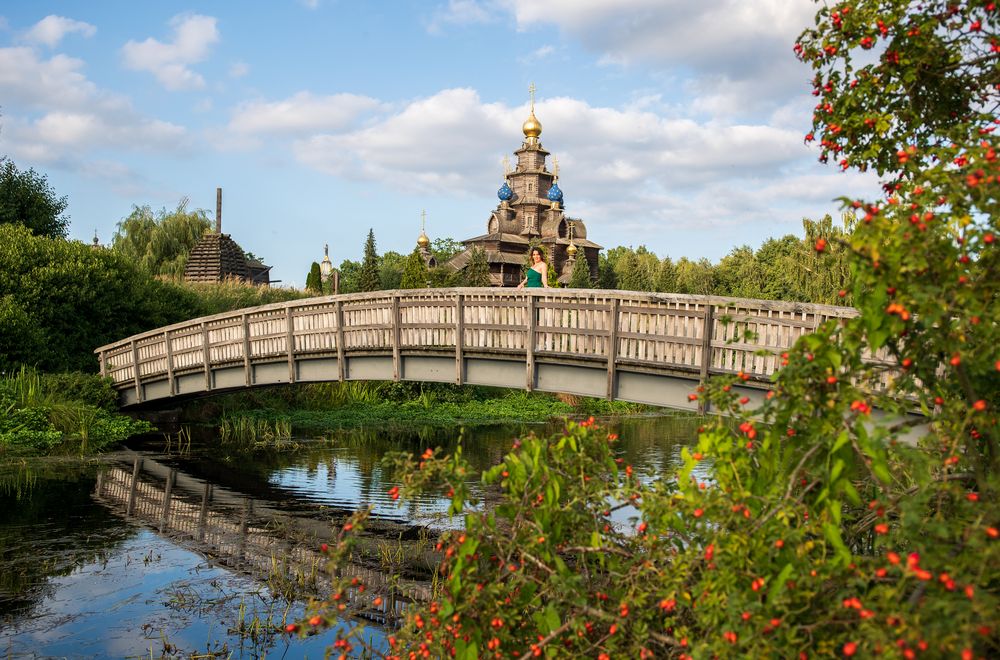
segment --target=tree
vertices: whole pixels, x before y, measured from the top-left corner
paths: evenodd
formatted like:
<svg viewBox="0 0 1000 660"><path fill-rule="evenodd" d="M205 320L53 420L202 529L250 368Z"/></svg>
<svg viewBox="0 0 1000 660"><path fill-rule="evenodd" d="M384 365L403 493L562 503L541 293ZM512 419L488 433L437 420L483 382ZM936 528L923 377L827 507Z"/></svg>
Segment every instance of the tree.
<svg viewBox="0 0 1000 660"><path fill-rule="evenodd" d="M201 315L197 297L191 291L153 279L135 263L110 250L96 250L84 243L33 235L26 226L0 223L0 305L0 371L25 363L45 371L97 371L94 348L130 335Z"/></svg>
<svg viewBox="0 0 1000 660"><path fill-rule="evenodd" d="M490 271L486 253L481 247L477 246L472 248L469 261L463 271L463 285L470 287L484 287L491 286Z"/></svg>
<svg viewBox="0 0 1000 660"><path fill-rule="evenodd" d="M19 224L25 226L35 235L53 238L66 238L68 231L69 218L64 213L68 205L66 196L59 198L49 186L46 176L38 174L32 169L23 172L19 171L13 161L5 157L0 157L0 224Z"/></svg>
<svg viewBox="0 0 1000 660"><path fill-rule="evenodd" d="M339 265L340 279L340 293L356 293L362 291L361 284L361 279L362 265L358 262L349 260L345 260Z"/></svg>
<svg viewBox="0 0 1000 660"><path fill-rule="evenodd" d="M190 252L204 234L212 228L206 210L188 210L186 197L180 201L175 209L169 212L165 207L154 213L149 206L134 206L131 214L120 222L113 237L111 249L137 264L151 274L168 276L178 279L182 277Z"/></svg>
<svg viewBox="0 0 1000 660"><path fill-rule="evenodd" d="M364 254L359 277L359 290L367 292L379 290L381 283L379 268L379 259L376 250L376 245L374 233L370 228L364 247Z"/></svg>
<svg viewBox="0 0 1000 660"><path fill-rule="evenodd" d="M744 245L733 249L730 253L721 259L717 265L713 267L713 294L745 298L762 298L762 273L753 250L748 246Z"/></svg>
<svg viewBox="0 0 1000 660"><path fill-rule="evenodd" d="M592 288L592 283L589 262L581 249L574 261L573 267L568 285L569 288Z"/></svg>
<svg viewBox="0 0 1000 660"><path fill-rule="evenodd" d="M602 289L611 290L618 289L618 283L617 276L612 263L606 254L601 254L598 259L599 273L598 287Z"/></svg>
<svg viewBox="0 0 1000 660"><path fill-rule="evenodd" d="M429 272L423 256L419 248L415 248L406 259L399 287L405 289L415 289L428 287L429 277Z"/></svg>
<svg viewBox="0 0 1000 660"><path fill-rule="evenodd" d="M677 288L677 271L672 261L669 257L664 257L660 263L656 274L655 283L655 290L659 292L676 292Z"/></svg>
<svg viewBox="0 0 1000 660"><path fill-rule="evenodd" d="M465 248L462 243L451 238L439 238L433 240L431 244L431 251L435 259L438 264L443 264L458 254L462 252Z"/></svg>
<svg viewBox="0 0 1000 660"><path fill-rule="evenodd" d="M705 295L710 295L715 291L714 276L714 266L706 259L700 259L694 262L682 256L676 263L677 285L677 292L682 293Z"/></svg>
<svg viewBox="0 0 1000 660"><path fill-rule="evenodd" d="M310 267L310 271L306 277L305 288L309 291L315 294L322 294L322 282L320 266L318 262L313 262Z"/></svg>
<svg viewBox="0 0 1000 660"><path fill-rule="evenodd" d="M379 289L384 290L389 290L401 288L401 281L403 277L407 257L395 251L388 251L379 258Z"/></svg>

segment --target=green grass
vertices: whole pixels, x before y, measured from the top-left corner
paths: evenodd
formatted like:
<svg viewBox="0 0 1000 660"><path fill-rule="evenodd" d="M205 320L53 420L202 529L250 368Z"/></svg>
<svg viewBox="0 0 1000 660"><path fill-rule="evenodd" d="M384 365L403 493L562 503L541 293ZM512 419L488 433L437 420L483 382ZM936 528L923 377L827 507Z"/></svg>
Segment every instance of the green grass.
<svg viewBox="0 0 1000 660"><path fill-rule="evenodd" d="M448 386L422 386L405 383L348 383L307 386L313 390L293 397L275 390L276 397L268 403L267 396L259 392L250 398L243 396L227 401L219 422L223 437L233 436L237 428L248 439L272 433L284 425L298 433L318 433L342 428L480 425L514 422L541 422L554 417L586 415L608 416L638 414L649 409L641 405L574 397L562 400L554 395L487 388L470 388L466 391Z"/></svg>
<svg viewBox="0 0 1000 660"><path fill-rule="evenodd" d="M23 367L18 371L0 375L0 457L49 454L83 454L92 453L123 441L132 435L152 431L151 425L114 412L115 393L107 379L85 374L45 374Z"/></svg>

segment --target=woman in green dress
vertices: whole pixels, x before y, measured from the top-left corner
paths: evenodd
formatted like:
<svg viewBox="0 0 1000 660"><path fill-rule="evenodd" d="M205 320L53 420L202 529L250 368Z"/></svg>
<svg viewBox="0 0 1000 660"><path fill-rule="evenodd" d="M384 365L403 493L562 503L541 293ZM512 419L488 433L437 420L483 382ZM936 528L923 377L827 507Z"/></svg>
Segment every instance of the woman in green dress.
<svg viewBox="0 0 1000 660"><path fill-rule="evenodd" d="M534 247L531 251L531 258L532 266L528 269L526 277L519 283L517 288L532 287L548 287L547 278L547 265L544 256L543 250L539 247Z"/></svg>

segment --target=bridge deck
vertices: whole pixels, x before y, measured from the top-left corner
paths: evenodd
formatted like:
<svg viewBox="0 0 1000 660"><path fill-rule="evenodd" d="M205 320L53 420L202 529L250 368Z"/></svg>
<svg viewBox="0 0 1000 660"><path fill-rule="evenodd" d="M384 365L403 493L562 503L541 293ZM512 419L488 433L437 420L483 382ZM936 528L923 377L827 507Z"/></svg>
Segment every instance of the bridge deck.
<svg viewBox="0 0 1000 660"><path fill-rule="evenodd" d="M751 377L749 389L761 392L781 363L780 354L827 319L856 316L853 308L704 296L599 290L460 288L386 291L322 297L254 307L192 320L133 336L97 349L102 373L112 378L125 406L184 396L281 383L357 380L420 380L555 391L690 409L697 407L686 399L695 384L712 374L744 372Z"/></svg>

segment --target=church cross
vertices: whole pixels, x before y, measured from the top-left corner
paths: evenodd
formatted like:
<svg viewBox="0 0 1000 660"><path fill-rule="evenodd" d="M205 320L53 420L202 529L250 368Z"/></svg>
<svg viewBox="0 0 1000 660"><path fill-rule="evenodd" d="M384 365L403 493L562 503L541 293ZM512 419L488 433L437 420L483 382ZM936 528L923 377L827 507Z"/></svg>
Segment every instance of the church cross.
<svg viewBox="0 0 1000 660"><path fill-rule="evenodd" d="M422 210L421 215L421 227L422 233L425 233L426 210Z"/></svg>
<svg viewBox="0 0 1000 660"><path fill-rule="evenodd" d="M535 96L536 88L533 82L529 86L530 103L531 111L533 114Z"/></svg>

